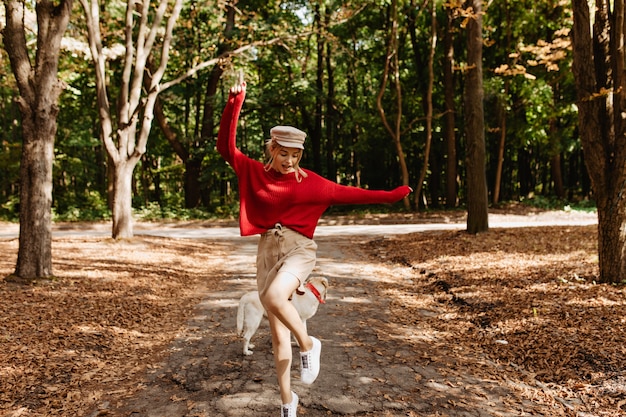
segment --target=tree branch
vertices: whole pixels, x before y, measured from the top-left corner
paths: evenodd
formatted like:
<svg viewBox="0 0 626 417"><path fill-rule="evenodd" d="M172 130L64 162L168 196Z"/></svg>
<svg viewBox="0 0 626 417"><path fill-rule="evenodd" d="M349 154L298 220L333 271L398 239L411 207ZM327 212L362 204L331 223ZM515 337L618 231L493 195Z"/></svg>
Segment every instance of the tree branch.
<svg viewBox="0 0 626 417"><path fill-rule="evenodd" d="M183 81L193 76L200 71L216 64L221 61L225 61L229 59L233 56L236 56L256 47L263 46L268 46L284 42L290 40L301 38L309 36L312 32L310 31L302 34L286 37L280 37L265 41L258 41L245 45L223 54L217 57L201 63L193 67L178 77L160 85L160 91L163 91L182 82Z"/></svg>

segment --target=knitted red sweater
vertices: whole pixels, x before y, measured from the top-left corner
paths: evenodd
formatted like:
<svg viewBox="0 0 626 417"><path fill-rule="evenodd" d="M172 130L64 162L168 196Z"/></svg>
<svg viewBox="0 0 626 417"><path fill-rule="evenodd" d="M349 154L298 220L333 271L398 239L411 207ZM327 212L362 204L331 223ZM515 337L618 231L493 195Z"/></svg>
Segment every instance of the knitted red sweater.
<svg viewBox="0 0 626 417"><path fill-rule="evenodd" d="M240 216L239 220L241 235L245 236L263 233L279 223L308 237L312 238L321 215L329 206L337 204L357 204L392 203L400 200L410 193L409 186L402 186L390 191L367 190L356 187L340 185L324 178L309 170L303 170L309 175L297 183L294 173L282 174L272 169L266 171L263 164L244 155L236 146L236 133L239 115L245 96L245 92L230 95L222 116L218 137L217 148L221 155L233 168L238 176L240 197Z"/></svg>

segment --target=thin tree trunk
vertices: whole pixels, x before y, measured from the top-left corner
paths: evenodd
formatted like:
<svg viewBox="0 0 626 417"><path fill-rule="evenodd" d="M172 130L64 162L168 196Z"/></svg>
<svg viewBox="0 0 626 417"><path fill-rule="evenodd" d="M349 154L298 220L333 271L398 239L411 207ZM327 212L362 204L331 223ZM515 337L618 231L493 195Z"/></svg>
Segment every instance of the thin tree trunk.
<svg viewBox="0 0 626 417"><path fill-rule="evenodd" d="M109 210L113 211L114 190L115 186L115 165L111 157L107 152L106 157L107 162L106 165L107 191L107 198L108 206Z"/></svg>
<svg viewBox="0 0 626 417"><path fill-rule="evenodd" d="M316 89L314 116L314 127L310 137L312 145L313 166L315 171L322 173L322 152L321 147L323 100L324 70L324 51L325 39L322 33L323 30L320 1L315 3L314 24L316 31L317 60L316 65L316 79L315 83Z"/></svg>
<svg viewBox="0 0 626 417"><path fill-rule="evenodd" d="M493 196L492 200L494 205L499 204L500 195L501 183L503 168L505 146L506 134L506 111L503 104L498 106L498 116L500 123L500 138L498 148L497 161L496 174L494 183Z"/></svg>
<svg viewBox="0 0 626 417"><path fill-rule="evenodd" d="M332 43L326 42L326 47L325 62L326 68L328 89L326 97L326 112L327 116L326 125L326 157L327 173L326 177L334 181L336 180L337 176L335 157L335 149L337 126L339 122L335 104L335 78L333 66ZM325 26L328 27L330 25L331 13L325 12Z"/></svg>
<svg viewBox="0 0 626 417"><path fill-rule="evenodd" d="M430 197L430 208L435 209L439 209L442 201L442 191L441 187L442 183L442 176L444 172L442 165L442 159L440 158L441 148L437 146L431 146L431 149L429 161L430 171L427 182L425 182L425 186L427 186Z"/></svg>
<svg viewBox="0 0 626 417"><path fill-rule="evenodd" d="M550 161L550 168L553 185L554 189L554 193L558 198L563 199L565 196L562 174L561 163L561 153L557 153L553 155Z"/></svg>
<svg viewBox="0 0 626 417"><path fill-rule="evenodd" d="M501 187L507 130L507 121L506 100L508 100L509 88L510 83L507 77L505 80L505 91L502 99L497 100L498 107L497 108L500 131L500 135L498 148L496 173L494 185L492 201L495 206L500 201ZM511 31L512 25L509 1L505 0L502 6L506 11L506 47L509 51L511 47L512 32Z"/></svg>
<svg viewBox="0 0 626 417"><path fill-rule="evenodd" d="M470 0L469 4L473 9L473 15L467 26L468 44L468 68L465 99L465 120L467 140L467 160L468 208L467 231L473 234L488 230L488 200L486 176L486 156L484 130L483 90L482 67L482 0Z"/></svg>
<svg viewBox="0 0 626 417"><path fill-rule="evenodd" d="M455 107L454 74L453 70L454 66L454 52L452 22L453 20L453 9L449 8L446 14L446 29L444 39L444 48L445 52L443 70L443 75L445 106L444 131L446 150L446 208L453 208L457 206L457 192L458 188L457 179L457 149L455 129L456 124L455 119L456 112Z"/></svg>
<svg viewBox="0 0 626 417"><path fill-rule="evenodd" d="M534 180L533 180L531 164L532 155L530 151L524 148L518 150L517 160L518 159L517 167L519 188L521 196L526 197L531 195L534 191Z"/></svg>
<svg viewBox="0 0 626 417"><path fill-rule="evenodd" d="M360 179L360 175L361 171L359 155L354 149L358 143L361 129L358 120L353 120L351 130L350 157L350 161L352 177L352 184L359 187L361 186ZM356 65L353 61L353 63L348 70L347 81L347 86L349 101L354 110L358 109L358 104L359 100L358 93L358 83L355 69ZM353 52L357 51L356 45L357 41L353 38L351 43ZM355 57L356 54L350 55Z"/></svg>
<svg viewBox="0 0 626 417"><path fill-rule="evenodd" d="M424 155L424 160L418 181L414 197L416 210L420 205L420 196L422 192L428 168L432 139L432 130L433 108L432 96L434 81L434 58L437 41L437 31L436 8L435 1L431 0L431 39L428 63L428 84L426 92L426 141ZM423 198L424 206L427 207L427 199Z"/></svg>
<svg viewBox="0 0 626 417"><path fill-rule="evenodd" d="M550 159L550 171L553 187L553 192L559 199L563 199L565 195L561 163L561 156L560 135L556 124L556 120L553 116L549 122L549 134L551 145L551 151L553 154Z"/></svg>
<svg viewBox="0 0 626 417"><path fill-rule="evenodd" d="M185 147L178 139L178 135L174 129L171 126L165 115L161 100L157 97L154 110L157 122L164 136L178 157L185 163L189 158L189 151Z"/></svg>

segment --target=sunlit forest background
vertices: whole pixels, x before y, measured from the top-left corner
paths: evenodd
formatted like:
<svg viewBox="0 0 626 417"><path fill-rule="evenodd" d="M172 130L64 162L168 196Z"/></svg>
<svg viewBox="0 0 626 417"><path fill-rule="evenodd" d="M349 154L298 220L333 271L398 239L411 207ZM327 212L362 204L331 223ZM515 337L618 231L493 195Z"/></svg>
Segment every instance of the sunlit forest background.
<svg viewBox="0 0 626 417"><path fill-rule="evenodd" d="M399 126L400 138L412 188L416 189L424 169L421 194L411 202L411 210L462 209L466 201L465 146L463 95L467 48L466 21L460 2L436 2L435 14L431 13L430 2L399 0L394 14L388 1L271 1L241 0L228 7L221 1L186 1L177 24L165 81L181 79L160 94L147 150L133 176L133 205L136 215L159 218L205 218L237 216L236 176L214 150L219 121L229 88L242 70L249 87L238 136L240 149L254 158L263 159L263 145L273 125L293 124L309 134L302 165L340 183L375 189L394 187L402 182L398 153L387 124ZM569 31L573 23L569 1L502 1L483 4L483 53L486 165L490 205L515 201L548 206L593 205L578 131ZM67 85L60 104L54 162L53 207L54 220L89 220L110 218L110 164L100 136L94 72L87 45L82 9L75 5L60 64L60 77ZM22 139L16 87L5 49L0 54L0 218L16 221L19 211L19 169ZM124 27L125 2L112 1L101 9L103 41L109 58L109 88L113 95L122 69L123 45L115 42ZM213 59L215 63L186 77L188 70ZM427 97L432 94L432 116L428 120Z"/></svg>

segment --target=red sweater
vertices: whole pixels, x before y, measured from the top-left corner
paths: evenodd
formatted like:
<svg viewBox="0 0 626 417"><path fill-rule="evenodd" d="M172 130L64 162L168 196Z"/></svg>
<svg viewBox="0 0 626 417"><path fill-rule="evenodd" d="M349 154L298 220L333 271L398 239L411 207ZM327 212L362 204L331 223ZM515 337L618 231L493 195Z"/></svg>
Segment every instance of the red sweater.
<svg viewBox="0 0 626 417"><path fill-rule="evenodd" d="M410 193L409 186L402 186L390 191L368 190L355 187L340 185L324 178L309 170L303 170L309 175L297 183L294 173L282 174L272 169L266 171L263 164L244 155L236 146L236 133L239 115L245 98L245 92L230 95L222 116L218 137L217 148L221 155L233 168L238 176L240 197L240 216L239 220L241 235L245 236L263 233L279 223L308 237L312 238L321 215L329 206L337 204L357 204L392 203L400 200Z"/></svg>

